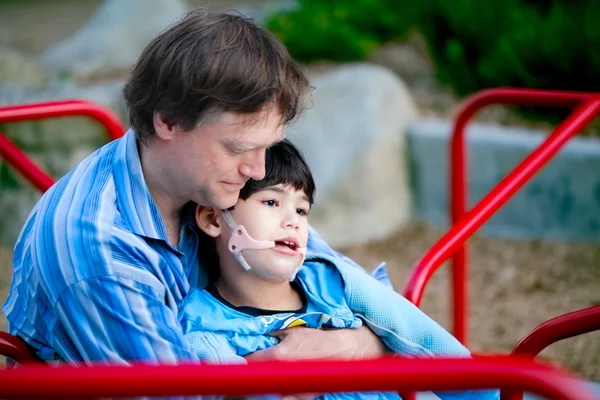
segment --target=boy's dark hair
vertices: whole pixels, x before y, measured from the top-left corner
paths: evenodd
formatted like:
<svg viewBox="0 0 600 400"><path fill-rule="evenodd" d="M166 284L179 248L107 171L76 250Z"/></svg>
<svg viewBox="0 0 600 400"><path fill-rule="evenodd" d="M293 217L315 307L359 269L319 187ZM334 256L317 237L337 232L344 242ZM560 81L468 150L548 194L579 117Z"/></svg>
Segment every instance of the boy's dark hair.
<svg viewBox="0 0 600 400"><path fill-rule="evenodd" d="M288 140L284 139L267 149L265 164L266 169L265 178L259 181L252 179L248 180L240 192L240 199L245 200L255 193L266 188L280 184L293 186L297 191L302 190L307 196L311 206L314 202L314 198L316 189L312 174L304 158L298 148Z"/></svg>
<svg viewBox="0 0 600 400"><path fill-rule="evenodd" d="M297 191L302 190L307 195L311 207L314 202L314 198L316 189L313 177L309 167L298 148L288 140L284 139L267 149L265 166L266 170L265 179L258 181L252 179L248 180L240 192L240 199L246 200L253 194L270 187L281 184L293 186ZM214 282L219 278L220 272L219 263L219 259L213 239L198 229L201 238L200 257L201 262L206 266L208 274L209 282Z"/></svg>
<svg viewBox="0 0 600 400"><path fill-rule="evenodd" d="M195 8L149 43L140 56L130 78L123 91L129 111L130 123L140 141L145 142L154 135L153 114L158 111L169 125L178 125L185 130L191 130L204 118L214 112L255 113L272 103L278 107L287 123L301 111L303 97L309 86L307 78L292 59L284 45L272 34L249 19L239 15L217 14Z"/></svg>

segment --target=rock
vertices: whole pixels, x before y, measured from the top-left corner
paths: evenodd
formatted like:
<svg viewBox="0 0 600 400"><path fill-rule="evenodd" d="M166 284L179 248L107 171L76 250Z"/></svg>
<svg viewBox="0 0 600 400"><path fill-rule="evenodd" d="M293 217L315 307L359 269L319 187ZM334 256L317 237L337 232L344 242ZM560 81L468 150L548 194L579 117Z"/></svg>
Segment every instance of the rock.
<svg viewBox="0 0 600 400"><path fill-rule="evenodd" d="M96 122L86 117L66 117L60 118L0 125L0 131L18 146L33 160L52 176L58 179L79 162L108 141L104 128ZM125 121L125 105L121 92L123 82L118 81L87 87L79 87L72 83L54 82L40 89L30 89L15 85L0 85L0 104L17 104L66 99L84 99L103 105L119 115L122 121ZM22 176L0 158L0 212L7 217L0 219L0 243L13 244L27 216L40 195Z"/></svg>
<svg viewBox="0 0 600 400"><path fill-rule="evenodd" d="M401 77L410 88L419 88L429 89L437 85L437 81L434 66L432 61L418 51L415 47L408 44L391 42L383 45L373 51L369 56L369 60L390 69Z"/></svg>
<svg viewBox="0 0 600 400"><path fill-rule="evenodd" d="M144 47L157 35L185 13L189 8L183 0L106 0L86 24L79 29L75 34L51 47L42 54L41 59L44 66L54 71L61 76L68 75L78 79L106 73L106 70L122 70L127 69L134 64Z"/></svg>
<svg viewBox="0 0 600 400"><path fill-rule="evenodd" d="M513 196L480 230L485 234L514 239L544 239L579 241L600 241L600 176L600 140L592 138L574 138L569 141L554 158ZM467 209L471 209L547 137L547 131L476 123L472 123L467 130L465 140L469 188ZM416 213L419 218L440 226L448 226L449 194L449 148L452 125L450 121L435 119L425 119L410 126L407 135L414 195L416 199Z"/></svg>
<svg viewBox="0 0 600 400"><path fill-rule="evenodd" d="M41 67L37 61L14 50L6 47L0 47L0 85L6 83L13 83L23 85L29 87L35 87L43 85L45 80L45 74Z"/></svg>
<svg viewBox="0 0 600 400"><path fill-rule="evenodd" d="M311 223L333 247L357 244L386 237L408 220L410 215L410 200L404 151L404 135L406 127L417 118L418 112L406 87L394 74L385 68L368 64L353 64L313 77L312 84L316 87L312 99L312 105L286 133L302 150L314 174L317 187L316 203L312 211Z"/></svg>

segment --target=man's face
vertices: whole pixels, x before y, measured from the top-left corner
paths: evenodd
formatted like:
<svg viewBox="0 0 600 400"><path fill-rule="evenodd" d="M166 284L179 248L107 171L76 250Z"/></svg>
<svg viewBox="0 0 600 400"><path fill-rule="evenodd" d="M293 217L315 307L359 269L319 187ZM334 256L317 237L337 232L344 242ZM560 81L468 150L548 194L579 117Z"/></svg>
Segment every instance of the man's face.
<svg viewBox="0 0 600 400"><path fill-rule="evenodd" d="M238 199L240 191L248 179L262 180L265 174L265 153L267 148L282 139L283 132L282 115L275 107L253 114L246 115L231 113L221 113L209 119L190 131L179 131L174 134L169 147L169 155L173 163L165 169L172 186L186 200L224 210L234 205Z"/></svg>
<svg viewBox="0 0 600 400"><path fill-rule="evenodd" d="M264 250L244 250L242 253L251 267L260 266L261 276L280 276L285 280L293 273L301 260L301 256L297 249L299 247L306 247L308 239L308 216L310 205L308 198L302 190L298 191L292 186L277 185L252 194L247 200L239 200L231 212L236 223L244 226L248 233L253 239L275 241L275 247ZM223 239L228 241L232 231L227 227L223 232Z"/></svg>

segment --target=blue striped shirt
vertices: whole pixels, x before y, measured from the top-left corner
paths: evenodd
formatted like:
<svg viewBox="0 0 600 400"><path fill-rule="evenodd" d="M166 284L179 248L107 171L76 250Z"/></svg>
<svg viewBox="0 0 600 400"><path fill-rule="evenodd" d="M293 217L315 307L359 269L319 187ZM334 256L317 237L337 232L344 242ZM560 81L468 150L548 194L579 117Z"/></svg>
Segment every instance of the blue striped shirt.
<svg viewBox="0 0 600 400"><path fill-rule="evenodd" d="M191 217L182 224L178 249L170 245L161 215L146 186L142 171L134 133L130 129L123 138L107 144L84 160L43 195L30 214L17 241L14 252L14 272L9 296L3 308L9 322L10 333L23 337L45 360L92 361L111 361L138 360L170 362L195 358L184 340L177 318L178 306L192 286L204 287L205 276L199 267L197 258L198 240Z"/></svg>

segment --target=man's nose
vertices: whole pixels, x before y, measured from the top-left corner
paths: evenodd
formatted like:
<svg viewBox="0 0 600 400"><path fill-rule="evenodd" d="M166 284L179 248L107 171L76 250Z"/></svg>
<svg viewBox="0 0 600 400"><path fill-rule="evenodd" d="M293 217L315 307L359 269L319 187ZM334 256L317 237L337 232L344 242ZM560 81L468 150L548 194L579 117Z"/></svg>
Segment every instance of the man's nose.
<svg viewBox="0 0 600 400"><path fill-rule="evenodd" d="M265 150L258 150L252 154L241 164L240 169L240 173L246 177L251 178L255 180L260 180L264 179L266 173L265 166L265 160L266 154Z"/></svg>

